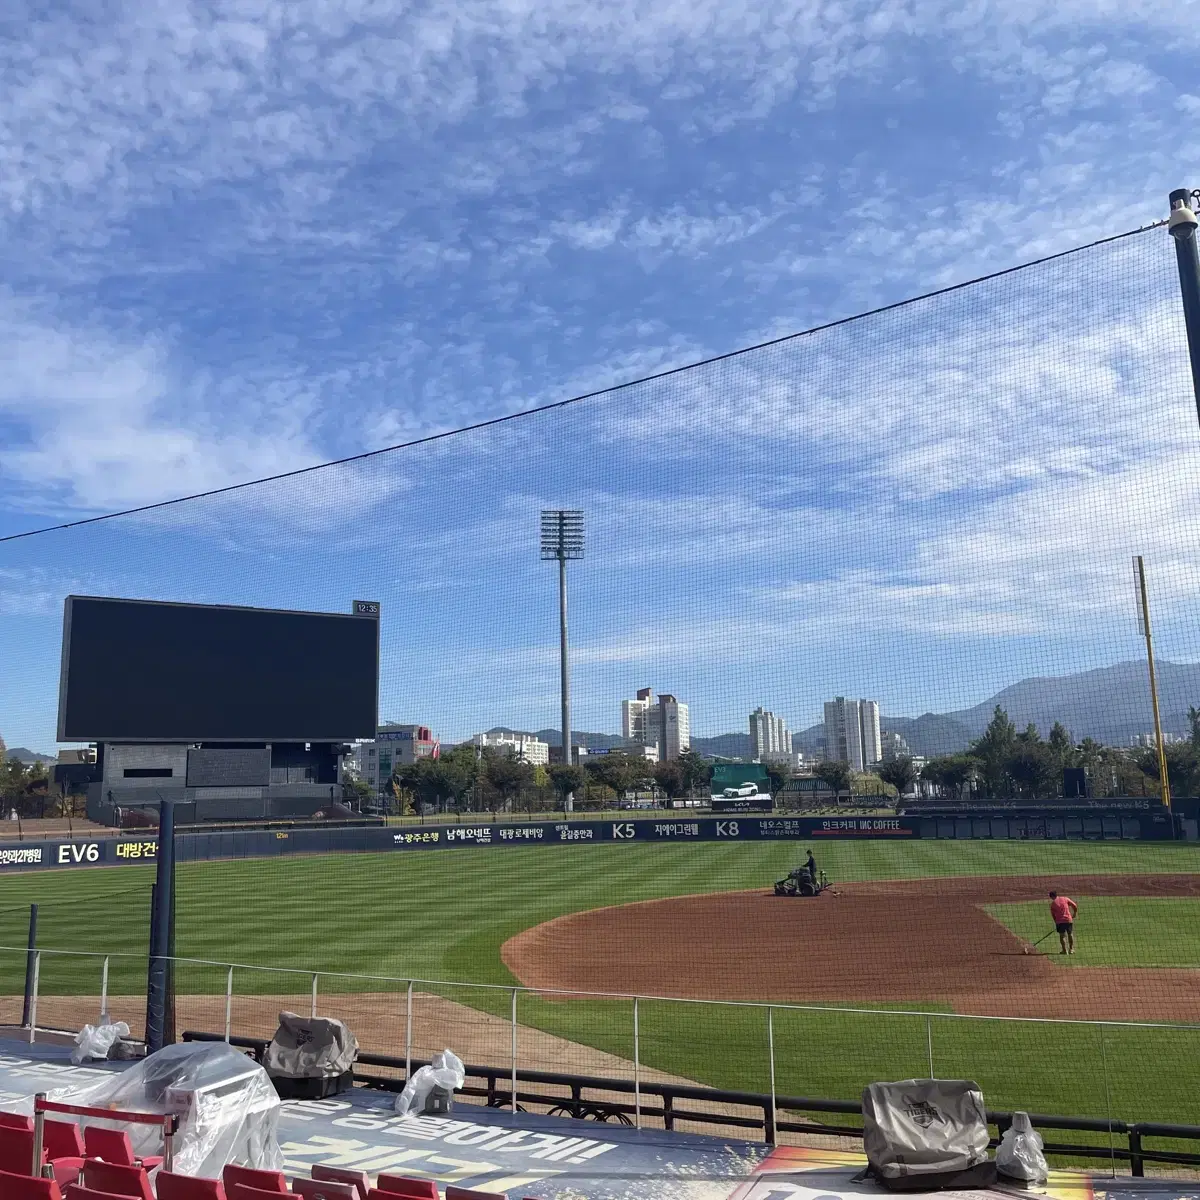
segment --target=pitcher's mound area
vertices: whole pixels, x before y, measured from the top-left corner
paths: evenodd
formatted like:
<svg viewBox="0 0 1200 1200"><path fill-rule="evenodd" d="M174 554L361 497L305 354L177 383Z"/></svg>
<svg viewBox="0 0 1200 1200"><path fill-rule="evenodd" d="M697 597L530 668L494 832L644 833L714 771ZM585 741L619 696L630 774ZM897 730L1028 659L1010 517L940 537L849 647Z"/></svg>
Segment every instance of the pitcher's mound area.
<svg viewBox="0 0 1200 1200"><path fill-rule="evenodd" d="M1200 1021L1200 970L1122 967L1064 967L1040 952L1023 954L1024 943L984 910L984 904L1045 900L1051 888L1072 896L1200 896L1199 875L978 877L849 883L813 899L775 897L767 890L680 897L592 910L557 918L510 938L501 951L506 965L525 985L548 991L614 992L719 1000L949 1005L957 1013L1090 1019ZM1059 955L1056 937L1041 947Z"/></svg>

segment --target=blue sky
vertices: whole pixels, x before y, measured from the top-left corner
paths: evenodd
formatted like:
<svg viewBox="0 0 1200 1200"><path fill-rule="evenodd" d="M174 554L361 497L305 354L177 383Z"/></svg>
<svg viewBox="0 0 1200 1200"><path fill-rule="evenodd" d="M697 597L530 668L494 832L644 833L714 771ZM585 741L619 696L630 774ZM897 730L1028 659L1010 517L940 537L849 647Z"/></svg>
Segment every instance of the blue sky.
<svg viewBox="0 0 1200 1200"><path fill-rule="evenodd" d="M0 30L0 214L0 535L284 471L528 407L813 325L1160 219L1169 188L1200 183L1200 30L1183 7L1135 0L729 4L485 0L400 6L384 0L177 3L18 4ZM739 729L760 702L804 728L832 693L877 696L893 714L966 706L1010 682L1137 656L1128 556L1147 554L1164 656L1200 659L1196 624L1198 445L1169 241L1157 230L1068 261L527 422L142 517L0 545L0 732L10 744L52 747L61 598L70 591L343 610L360 595L385 601L384 712L456 739L497 721L530 728L556 723L554 571L536 560L536 514L543 505L587 508L591 550L572 576L578 725L614 730L620 698L648 685L690 701L697 733Z"/></svg>

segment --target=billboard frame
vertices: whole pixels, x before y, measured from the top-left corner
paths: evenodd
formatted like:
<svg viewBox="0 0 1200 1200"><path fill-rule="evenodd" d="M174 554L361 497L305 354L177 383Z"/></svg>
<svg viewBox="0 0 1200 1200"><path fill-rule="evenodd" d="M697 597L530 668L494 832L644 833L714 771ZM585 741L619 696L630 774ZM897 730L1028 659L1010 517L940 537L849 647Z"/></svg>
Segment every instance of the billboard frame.
<svg viewBox="0 0 1200 1200"><path fill-rule="evenodd" d="M379 603L354 601L350 613L340 613L228 604L210 604L123 597L70 594L64 598L63 624L56 738L59 743L92 742L108 744L147 745L197 745L206 742L257 744L317 743L338 744L356 740L346 735L298 734L282 738L260 735L243 737L201 735L193 738L137 737L69 737L65 730L71 638L71 619L74 600L79 600L218 611L250 612L269 615L334 618L347 621L370 622L376 626L374 671L375 677L373 704L374 728L378 730L381 641ZM375 613L358 611L361 603L375 604Z"/></svg>

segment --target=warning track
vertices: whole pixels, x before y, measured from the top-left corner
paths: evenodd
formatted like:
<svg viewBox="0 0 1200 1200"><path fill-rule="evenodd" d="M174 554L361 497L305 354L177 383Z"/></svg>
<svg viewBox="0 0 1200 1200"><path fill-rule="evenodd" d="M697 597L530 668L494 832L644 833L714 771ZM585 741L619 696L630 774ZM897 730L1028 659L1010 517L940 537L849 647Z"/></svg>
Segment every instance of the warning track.
<svg viewBox="0 0 1200 1200"><path fill-rule="evenodd" d="M558 918L516 935L501 948L504 962L523 984L539 989L631 993L716 1000L948 1005L955 1012L986 1015L1119 1020L1200 1021L1200 969L1063 966L1054 938L1052 955L1022 953L1024 943L983 909L987 904L1044 900L1052 888L1073 896L1200 897L1200 874L1144 876L966 877L848 883L815 899L776 898L769 890L689 896L591 910Z"/></svg>

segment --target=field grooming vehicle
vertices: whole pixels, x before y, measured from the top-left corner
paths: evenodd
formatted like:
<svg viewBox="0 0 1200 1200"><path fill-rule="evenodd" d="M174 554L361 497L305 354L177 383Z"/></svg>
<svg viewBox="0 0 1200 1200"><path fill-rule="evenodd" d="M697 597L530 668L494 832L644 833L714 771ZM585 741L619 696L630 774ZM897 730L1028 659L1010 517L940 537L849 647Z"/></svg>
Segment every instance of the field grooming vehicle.
<svg viewBox="0 0 1200 1200"><path fill-rule="evenodd" d="M782 896L816 897L831 886L825 872L819 872L816 878L807 867L801 867L791 871L784 879L774 882L774 895Z"/></svg>

